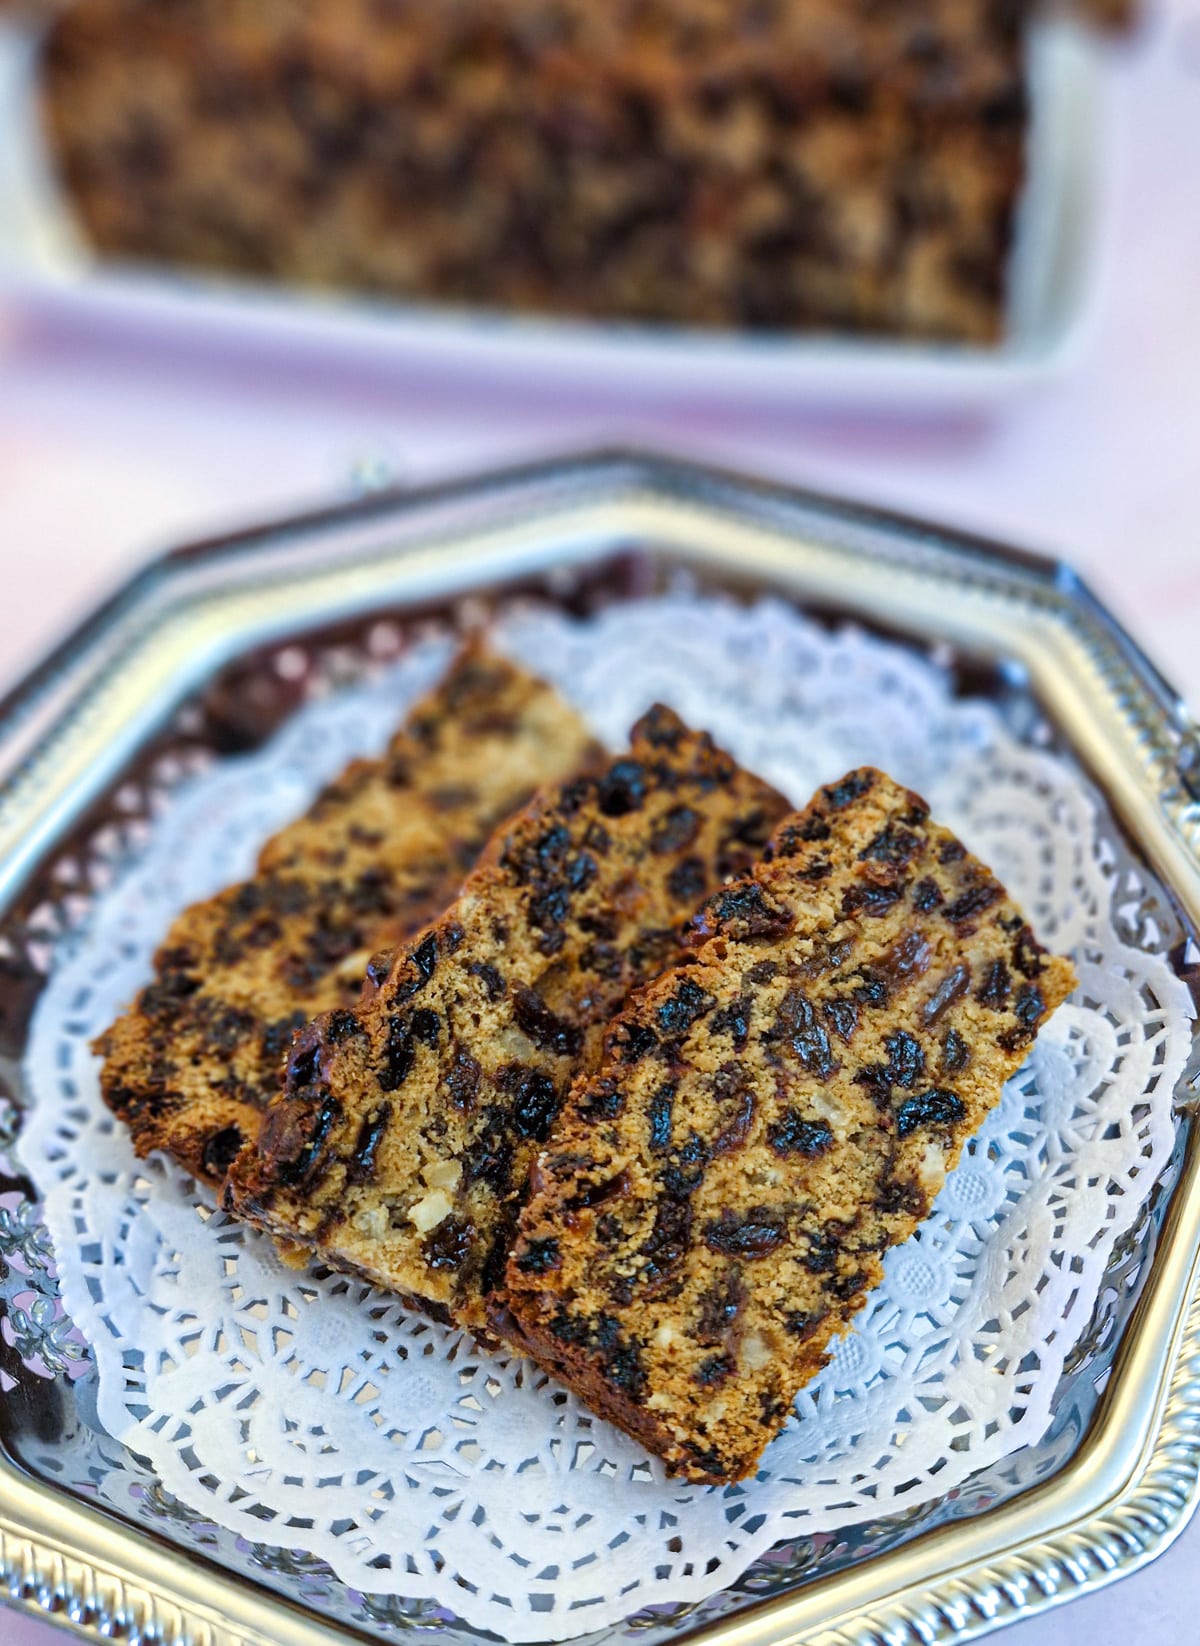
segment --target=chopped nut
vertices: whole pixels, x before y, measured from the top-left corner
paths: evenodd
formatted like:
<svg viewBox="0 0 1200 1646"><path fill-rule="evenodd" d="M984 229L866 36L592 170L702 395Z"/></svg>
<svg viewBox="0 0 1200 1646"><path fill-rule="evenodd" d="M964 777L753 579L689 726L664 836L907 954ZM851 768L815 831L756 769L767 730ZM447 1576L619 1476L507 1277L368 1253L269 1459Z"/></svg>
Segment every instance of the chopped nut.
<svg viewBox="0 0 1200 1646"><path fill-rule="evenodd" d="M387 1233L389 1222L386 1209L380 1205L363 1208L354 1216L353 1223L354 1229L370 1238L381 1238Z"/></svg>
<svg viewBox="0 0 1200 1646"><path fill-rule="evenodd" d="M434 1189L411 1207L408 1215L410 1220L419 1232L423 1233L433 1228L449 1216L453 1208L453 1204L448 1195L440 1189Z"/></svg>
<svg viewBox="0 0 1200 1646"><path fill-rule="evenodd" d="M370 960L372 951L368 948L363 948L345 957L336 968L336 976L339 981L346 984L352 984L360 982L365 978L367 966Z"/></svg>
<svg viewBox="0 0 1200 1646"><path fill-rule="evenodd" d="M441 1161L436 1161L423 1168L421 1174L423 1180L429 1188L455 1191L462 1177L462 1166L460 1161L448 1159Z"/></svg>
<svg viewBox="0 0 1200 1646"><path fill-rule="evenodd" d="M763 1336L756 1332L750 1332L742 1342L740 1358L742 1369L750 1371L759 1370L770 1364L774 1358L769 1345Z"/></svg>

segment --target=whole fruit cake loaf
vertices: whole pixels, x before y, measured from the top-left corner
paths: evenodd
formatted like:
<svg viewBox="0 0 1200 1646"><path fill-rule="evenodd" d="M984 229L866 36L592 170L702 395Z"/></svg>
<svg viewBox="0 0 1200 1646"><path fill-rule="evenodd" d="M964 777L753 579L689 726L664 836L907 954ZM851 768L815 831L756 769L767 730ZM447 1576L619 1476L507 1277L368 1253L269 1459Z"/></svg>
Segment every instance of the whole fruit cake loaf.
<svg viewBox="0 0 1200 1646"><path fill-rule="evenodd" d="M629 755L539 797L521 816L500 830L453 906L408 948L373 961L361 1003L320 1017L297 1038L283 1091L269 1106L256 1139L236 1158L226 1184L226 1209L270 1230L276 1237L415 1299L433 1316L485 1332L489 1296L500 1281L530 1163L549 1135L574 1075L595 1064L606 1025L629 991L678 959L681 929L706 895L753 863L788 806L784 799L666 709L657 706L634 727Z"/></svg>
<svg viewBox="0 0 1200 1646"><path fill-rule="evenodd" d="M381 760L357 760L320 795L308 813L264 845L255 877L187 910L176 921L156 957L154 978L127 1012L97 1041L104 1101L130 1127L138 1154L163 1149L200 1177L218 1184L243 1141L257 1132L262 1107L278 1089L292 1037L314 1014L356 999L371 952L420 928L449 903L494 827L544 783L559 780L600 755L582 722L551 688L513 664L472 645L462 652L440 685L417 705Z"/></svg>
<svg viewBox="0 0 1200 1646"><path fill-rule="evenodd" d="M1024 57L1032 0L430 0L73 0L50 28L42 65L45 117L54 163L92 244L110 255L356 290L538 312L756 328L819 328L989 342L1000 335L1016 206L1025 171L1028 90Z"/></svg>
<svg viewBox="0 0 1200 1646"><path fill-rule="evenodd" d="M873 769L854 771L780 826L752 875L715 893L693 924L693 958L636 993L609 1032L600 1068L576 1084L548 1147L537 1160L494 1323L589 1403L664 1458L671 1470L702 1482L745 1478L840 1334L882 1276L882 1253L912 1233L1044 1022L1075 985L1071 964L1046 952L1000 883L950 832L931 821L924 801Z"/></svg>

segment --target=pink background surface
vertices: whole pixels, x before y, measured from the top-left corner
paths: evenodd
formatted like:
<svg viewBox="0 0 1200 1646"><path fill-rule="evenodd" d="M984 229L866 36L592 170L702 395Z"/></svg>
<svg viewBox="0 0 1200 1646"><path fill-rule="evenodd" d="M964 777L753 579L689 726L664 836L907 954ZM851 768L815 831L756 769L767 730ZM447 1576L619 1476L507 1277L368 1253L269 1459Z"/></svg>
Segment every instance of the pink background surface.
<svg viewBox="0 0 1200 1646"><path fill-rule="evenodd" d="M385 368L348 371L300 351L228 350L79 323L39 320L0 296L0 573L5 624L0 636L0 683L13 678L146 555L181 540L324 501L347 489L356 463L387 464L401 482L616 441L648 444L927 515L1067 557L1086 574L1173 681L1200 706L1200 0L1169 0L1114 74L1111 111L1114 161L1107 197L1106 248L1091 335L1072 372L985 414L921 416L829 414L816 405L787 414L685 403L641 409L636 381L626 397L539 396L512 385ZM1200 1639L1200 1524L1156 1564L1112 1589L1009 1631L1012 1646L1071 1646L1118 1637L1127 1646L1157 1646ZM51 1646L61 1635L43 1623L3 1614L2 1646Z"/></svg>

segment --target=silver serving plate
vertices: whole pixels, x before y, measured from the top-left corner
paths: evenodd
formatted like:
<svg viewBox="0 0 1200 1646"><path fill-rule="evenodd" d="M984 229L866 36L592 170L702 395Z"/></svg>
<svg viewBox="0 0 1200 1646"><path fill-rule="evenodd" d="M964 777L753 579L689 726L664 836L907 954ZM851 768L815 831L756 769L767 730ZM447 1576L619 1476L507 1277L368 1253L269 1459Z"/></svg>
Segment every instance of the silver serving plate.
<svg viewBox="0 0 1200 1646"><path fill-rule="evenodd" d="M143 838L156 799L197 765L264 738L311 690L351 680L430 621L460 623L482 604L522 588L581 612L656 588L684 567L701 585L786 598L831 621L854 619L946 658L964 690L990 695L1019 735L1052 744L1086 773L1108 813L1116 909L1125 940L1165 950L1200 998L1200 735L1176 697L1087 588L1065 567L903 520L663 460L617 453L506 473L416 493L380 496L333 512L179 551L140 573L0 704L0 1163L20 1124L20 1063L29 1015L60 938L85 918L92 898ZM1200 1040L1178 1092L1177 1148L1139 1223L1115 1253L1092 1322L1064 1371L1048 1436L934 1504L838 1533L778 1545L728 1590L697 1607L651 1607L592 1642L628 1635L740 1645L962 1641L1101 1585L1152 1559L1182 1528L1200 1496L1200 1137L1197 1133ZM59 1617L89 1638L160 1640L207 1646L315 1646L416 1631L442 1634L459 1646L484 1638L436 1604L351 1592L313 1557L233 1538L165 1494L145 1466L98 1429L86 1358L64 1322L31 1188L9 1167L0 1191L24 1197L15 1209L0 1202L0 1492L0 1582L15 1605ZM1130 863L1139 864L1136 899L1121 892Z"/></svg>

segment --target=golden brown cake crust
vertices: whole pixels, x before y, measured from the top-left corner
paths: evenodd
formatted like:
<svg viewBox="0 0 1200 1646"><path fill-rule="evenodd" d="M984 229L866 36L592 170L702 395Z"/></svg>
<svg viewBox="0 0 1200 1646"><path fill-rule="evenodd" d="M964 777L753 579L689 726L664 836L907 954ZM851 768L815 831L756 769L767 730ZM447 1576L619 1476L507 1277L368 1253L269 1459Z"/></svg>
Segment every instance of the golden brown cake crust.
<svg viewBox="0 0 1200 1646"><path fill-rule="evenodd" d="M449 903L493 828L543 783L559 780L599 753L582 722L552 689L508 661L472 645L460 655L438 687L417 705L381 760L357 760L320 795L307 814L266 842L253 878L187 910L175 922L155 960L155 979L98 1042L104 1101L130 1127L138 1154L163 1149L198 1176L217 1185L242 1142L257 1132L262 1107L277 1090L293 1034L315 1014L357 998L371 952L411 935Z"/></svg>
<svg viewBox="0 0 1200 1646"><path fill-rule="evenodd" d="M963 1149L1027 1054L1039 1026L1075 985L1071 964L1045 952L994 875L930 817L923 801L879 772L863 768L819 793L807 809L782 823L753 875L715 894L693 924L694 959L635 994L608 1034L601 1067L575 1085L549 1146L538 1158L494 1322L589 1403L663 1457L672 1471L706 1482L750 1475L764 1447L880 1277L882 1252L913 1233Z"/></svg>
<svg viewBox="0 0 1200 1646"><path fill-rule="evenodd" d="M454 906L403 953L374 964L360 1005L319 1018L296 1041L283 1094L267 1110L258 1139L238 1156L226 1186L225 1206L286 1240L424 1303L438 1317L483 1330L488 1296L502 1275L514 1215L534 1153L545 1142L574 1074L595 1061L606 1024L629 990L678 958L680 929L706 894L752 863L788 805L784 799L660 706L638 722L629 755L542 798L498 834Z"/></svg>
<svg viewBox="0 0 1200 1646"><path fill-rule="evenodd" d="M989 341L999 335L1015 206L1024 173L1027 101L1022 55L1028 0L479 0L76 0L52 29L43 62L46 121L59 172L94 244L105 253L297 282L509 309L735 327L850 330Z"/></svg>

